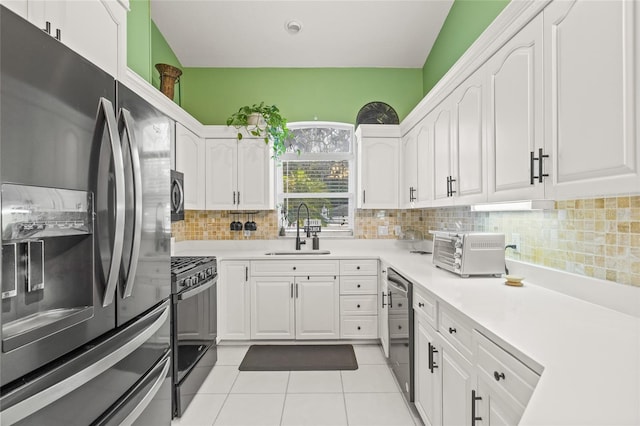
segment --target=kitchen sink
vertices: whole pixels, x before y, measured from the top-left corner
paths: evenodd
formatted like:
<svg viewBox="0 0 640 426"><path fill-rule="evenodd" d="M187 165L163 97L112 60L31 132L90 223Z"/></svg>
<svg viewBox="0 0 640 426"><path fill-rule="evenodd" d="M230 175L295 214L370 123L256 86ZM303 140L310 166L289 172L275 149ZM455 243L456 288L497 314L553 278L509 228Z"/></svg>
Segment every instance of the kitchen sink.
<svg viewBox="0 0 640 426"><path fill-rule="evenodd" d="M302 251L292 250L290 251L278 251L266 252L265 255L327 255L331 253L329 250L314 250L310 251L308 250Z"/></svg>

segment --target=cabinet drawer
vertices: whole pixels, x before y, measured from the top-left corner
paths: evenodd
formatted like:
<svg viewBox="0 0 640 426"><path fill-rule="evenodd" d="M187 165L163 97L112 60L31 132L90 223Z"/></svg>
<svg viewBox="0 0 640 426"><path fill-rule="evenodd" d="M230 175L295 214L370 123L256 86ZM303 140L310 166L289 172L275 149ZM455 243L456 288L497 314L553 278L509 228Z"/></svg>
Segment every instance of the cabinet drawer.
<svg viewBox="0 0 640 426"><path fill-rule="evenodd" d="M492 387L515 406L519 406L523 411L527 404L539 379L539 375L505 350L476 331L473 333L476 344L478 373L483 377L484 381Z"/></svg>
<svg viewBox="0 0 640 426"><path fill-rule="evenodd" d="M346 296L340 296L340 307L341 315L377 315L377 295L371 295L353 296L350 295Z"/></svg>
<svg viewBox="0 0 640 426"><path fill-rule="evenodd" d="M320 275L332 275L337 276L339 269L339 260L267 260L263 261L251 261L251 272L252 276L289 276Z"/></svg>
<svg viewBox="0 0 640 426"><path fill-rule="evenodd" d="M437 306L435 298L430 294L418 288L418 286L414 285L413 290L413 308L416 314L420 315L423 318L437 331Z"/></svg>
<svg viewBox="0 0 640 426"><path fill-rule="evenodd" d="M463 318L452 310L440 305L439 308L439 330L446 340L450 343L465 357L470 361L472 358L473 351L472 334L472 328L468 321Z"/></svg>
<svg viewBox="0 0 640 426"><path fill-rule="evenodd" d="M361 259L357 260L340 260L340 275L378 275L378 260L374 259Z"/></svg>
<svg viewBox="0 0 640 426"><path fill-rule="evenodd" d="M377 316L344 316L341 321L341 338L377 338L378 336L377 324L378 320Z"/></svg>
<svg viewBox="0 0 640 426"><path fill-rule="evenodd" d="M396 294L392 296L391 301L389 305L389 316L396 316L398 315L403 316L407 316L408 308L408 299L404 297L400 297Z"/></svg>
<svg viewBox="0 0 640 426"><path fill-rule="evenodd" d="M399 339L403 338L408 340L409 336L409 329L408 316L405 315L404 317L389 317L389 337L392 339Z"/></svg>
<svg viewBox="0 0 640 426"><path fill-rule="evenodd" d="M377 276L348 276L340 278L340 294L377 294Z"/></svg>

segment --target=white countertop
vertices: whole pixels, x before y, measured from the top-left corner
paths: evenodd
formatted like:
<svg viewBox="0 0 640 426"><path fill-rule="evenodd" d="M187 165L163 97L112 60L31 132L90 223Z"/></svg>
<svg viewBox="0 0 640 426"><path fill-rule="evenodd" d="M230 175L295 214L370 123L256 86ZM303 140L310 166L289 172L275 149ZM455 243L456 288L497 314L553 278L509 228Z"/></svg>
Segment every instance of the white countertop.
<svg viewBox="0 0 640 426"><path fill-rule="evenodd" d="M516 262L509 262L510 272L526 276L523 287L507 287L502 278L462 278L432 266L430 255L409 254L407 247L388 240L326 240L322 241L321 249L330 249L332 254L311 256L315 259L346 258L380 258L410 280L435 294L440 301L458 310L476 323L479 330L542 374L520 423L524 425L640 425L640 289L550 270ZM175 244L175 255L215 255L220 260L292 259L297 256L266 256L266 251L291 250L293 240L244 242L189 241ZM604 307L587 301L603 302ZM556 287L567 294L548 289Z"/></svg>

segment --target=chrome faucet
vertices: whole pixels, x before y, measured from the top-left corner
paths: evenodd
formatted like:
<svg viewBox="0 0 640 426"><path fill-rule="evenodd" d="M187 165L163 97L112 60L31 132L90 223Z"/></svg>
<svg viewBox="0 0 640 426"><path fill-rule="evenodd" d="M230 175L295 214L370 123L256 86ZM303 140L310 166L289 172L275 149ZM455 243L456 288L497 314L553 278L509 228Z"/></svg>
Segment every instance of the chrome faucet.
<svg viewBox="0 0 640 426"><path fill-rule="evenodd" d="M306 240L301 242L300 235L300 225L299 221L300 209L303 205L306 209L307 213L307 228L306 237L309 238L311 237L310 232L310 214L308 206L303 202L298 206L297 211L297 218L296 225L297 229L296 234L296 243L295 250L301 250L301 245L306 244Z"/></svg>

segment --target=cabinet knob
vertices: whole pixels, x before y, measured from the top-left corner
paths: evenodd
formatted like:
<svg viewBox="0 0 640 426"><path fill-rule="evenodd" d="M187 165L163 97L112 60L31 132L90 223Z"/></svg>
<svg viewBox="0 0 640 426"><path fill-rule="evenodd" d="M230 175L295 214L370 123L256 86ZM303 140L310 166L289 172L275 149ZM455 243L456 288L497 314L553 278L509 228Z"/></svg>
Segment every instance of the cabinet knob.
<svg viewBox="0 0 640 426"><path fill-rule="evenodd" d="M357 326L357 330L361 330L361 326Z"/></svg>
<svg viewBox="0 0 640 426"><path fill-rule="evenodd" d="M418 304L419 307L424 307L424 303L420 302Z"/></svg>
<svg viewBox="0 0 640 426"><path fill-rule="evenodd" d="M494 377L496 381L500 381L500 379L505 379L505 374L503 372L499 373L496 371L494 371Z"/></svg>
<svg viewBox="0 0 640 426"><path fill-rule="evenodd" d="M360 308L360 304L359 305L358 303L357 308Z"/></svg>
<svg viewBox="0 0 640 426"><path fill-rule="evenodd" d="M294 270L298 269L294 266L293 269Z"/></svg>
<svg viewBox="0 0 640 426"><path fill-rule="evenodd" d="M360 288L362 286L359 284L357 284L357 288Z"/></svg>
<svg viewBox="0 0 640 426"><path fill-rule="evenodd" d="M456 328L449 327L448 330L450 334L453 334L457 332Z"/></svg>
<svg viewBox="0 0 640 426"><path fill-rule="evenodd" d="M358 267L355 269L360 270L361 269L360 266L356 266Z"/></svg>
<svg viewBox="0 0 640 426"><path fill-rule="evenodd" d="M398 327L399 330L402 330L402 326L400 324Z"/></svg>

